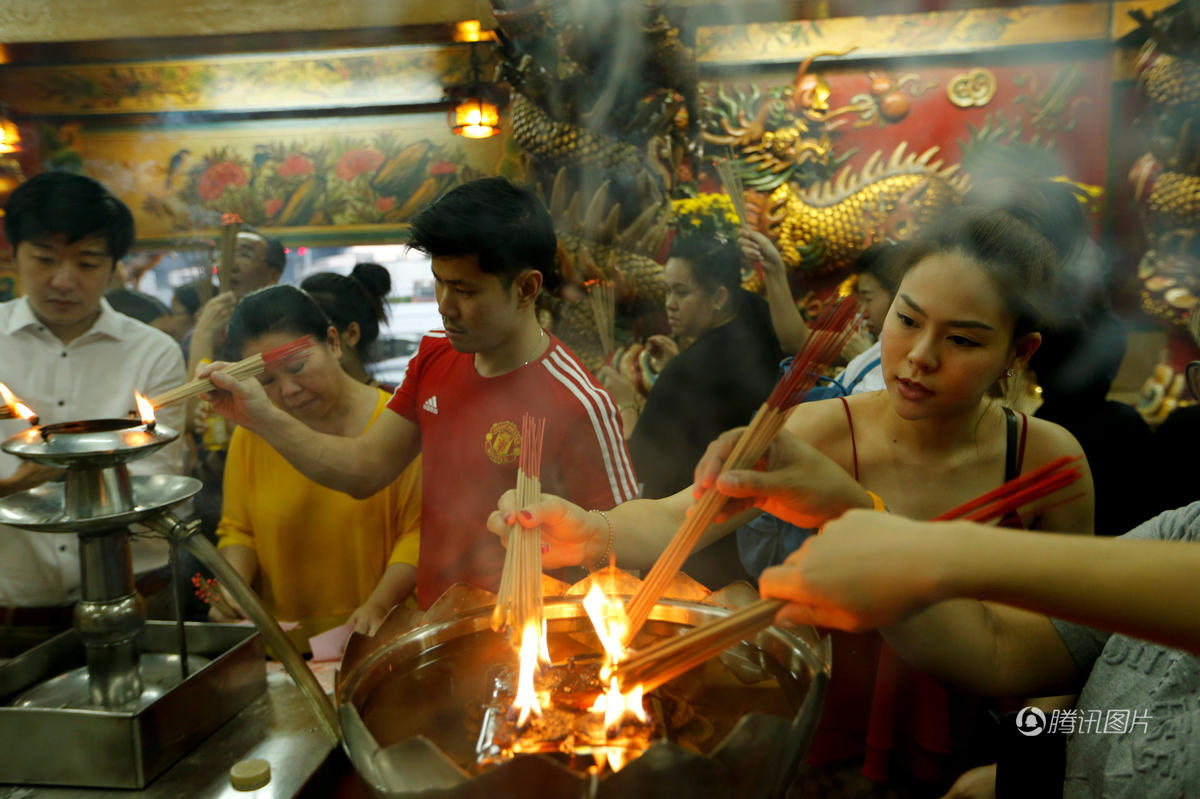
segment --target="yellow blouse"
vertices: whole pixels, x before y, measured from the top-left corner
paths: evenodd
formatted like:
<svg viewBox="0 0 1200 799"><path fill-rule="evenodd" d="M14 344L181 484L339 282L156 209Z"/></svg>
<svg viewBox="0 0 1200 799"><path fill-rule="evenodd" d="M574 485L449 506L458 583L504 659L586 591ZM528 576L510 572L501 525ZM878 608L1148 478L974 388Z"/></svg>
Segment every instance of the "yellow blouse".
<svg viewBox="0 0 1200 799"><path fill-rule="evenodd" d="M224 476L223 516L218 527L219 548L238 545L251 548L257 553L258 573L254 587L274 618L301 622L302 640L344 622L370 595L387 567L394 563L418 564L421 496L421 460L419 456L386 488L363 501L317 484L299 472L261 438L239 426L231 439ZM389 395L381 390L368 429L384 410Z"/></svg>

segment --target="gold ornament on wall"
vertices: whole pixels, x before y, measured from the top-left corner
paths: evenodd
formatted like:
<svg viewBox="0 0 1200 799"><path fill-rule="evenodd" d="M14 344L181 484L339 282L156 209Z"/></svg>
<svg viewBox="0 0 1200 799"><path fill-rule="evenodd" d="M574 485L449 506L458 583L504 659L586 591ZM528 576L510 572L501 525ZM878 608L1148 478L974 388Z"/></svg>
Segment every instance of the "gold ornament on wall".
<svg viewBox="0 0 1200 799"><path fill-rule="evenodd" d="M947 88L947 96L954 105L961 108L978 107L986 106L994 97L997 86L995 75L989 70L981 68L975 68L967 72L958 74L951 79Z"/></svg>

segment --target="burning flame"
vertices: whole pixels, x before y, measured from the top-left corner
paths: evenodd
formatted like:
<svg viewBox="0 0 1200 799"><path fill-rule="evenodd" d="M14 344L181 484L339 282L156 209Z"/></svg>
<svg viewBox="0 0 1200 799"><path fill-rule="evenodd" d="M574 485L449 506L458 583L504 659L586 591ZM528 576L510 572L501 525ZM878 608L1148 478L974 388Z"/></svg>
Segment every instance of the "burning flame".
<svg viewBox="0 0 1200 799"><path fill-rule="evenodd" d="M604 713L606 730L610 733L616 729L627 713L632 714L638 721L646 722L647 718L643 704L643 687L639 684L626 694L620 692L616 677L610 677L610 686L605 692L599 696L591 708L593 712Z"/></svg>
<svg viewBox="0 0 1200 799"><path fill-rule="evenodd" d="M533 621L529 621L523 630L519 656L519 671L517 691L514 700L514 706L519 712L517 723L518 728L523 727L533 713L541 717L541 707L538 700L534 684L534 674L537 666L540 646L540 636L537 626Z"/></svg>
<svg viewBox="0 0 1200 799"><path fill-rule="evenodd" d="M14 416L25 420L36 420L37 414L30 408L18 399L8 387L0 382L0 398L11 411Z"/></svg>
<svg viewBox="0 0 1200 799"><path fill-rule="evenodd" d="M627 714L631 715L644 724L648 719L643 704L643 686L639 684L626 693L622 693L616 677L612 675L612 668L627 654L622 642L629 627L623 604L618 600L607 597L594 581L582 603L605 650L605 664L601 671L601 679L609 679L609 686L596 700L591 709L592 713L603 714L605 732L609 737L616 733ZM623 747L609 746L597 752L597 765L603 767L605 760L613 771L620 771L627 759L627 753Z"/></svg>
<svg viewBox="0 0 1200 799"><path fill-rule="evenodd" d="M625 649L623 642L628 629L628 621L622 603L617 600L607 598L597 583L594 582L582 603L593 625L606 654L605 665L601 675L606 677L613 667L624 657Z"/></svg>
<svg viewBox="0 0 1200 799"><path fill-rule="evenodd" d="M145 397L135 390L135 399L139 415L143 424L149 425L155 422L154 408Z"/></svg>

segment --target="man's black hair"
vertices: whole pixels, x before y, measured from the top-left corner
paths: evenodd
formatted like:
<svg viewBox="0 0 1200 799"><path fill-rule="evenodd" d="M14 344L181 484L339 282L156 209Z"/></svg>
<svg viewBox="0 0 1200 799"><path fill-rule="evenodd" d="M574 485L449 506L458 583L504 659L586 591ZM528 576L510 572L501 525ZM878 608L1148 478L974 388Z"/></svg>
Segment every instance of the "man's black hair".
<svg viewBox="0 0 1200 799"><path fill-rule="evenodd" d="M167 306L154 296L128 288L119 288L106 294L105 298L115 311L131 317L147 324L151 324L158 319L171 313Z"/></svg>
<svg viewBox="0 0 1200 799"><path fill-rule="evenodd" d="M263 239L266 244L264 260L267 265L277 272L282 273L286 265L286 251L280 239L270 237L253 227L243 226L238 232L251 234Z"/></svg>
<svg viewBox="0 0 1200 799"><path fill-rule="evenodd" d="M549 214L535 194L527 188L519 187L502 177L488 177L468 182L453 189L419 213L413 220L409 246L432 256L453 256L478 255L480 270L498 276L505 285L510 285L520 272L527 268L542 272L544 289L552 292L562 282L556 266L557 240Z"/></svg>
<svg viewBox="0 0 1200 799"><path fill-rule="evenodd" d="M65 172L48 172L34 176L16 188L5 205L4 228L5 236L15 252L20 243L36 237L64 234L69 244L94 235L103 237L114 264L128 254L134 240L134 219L128 207L100 183L89 177Z"/></svg>

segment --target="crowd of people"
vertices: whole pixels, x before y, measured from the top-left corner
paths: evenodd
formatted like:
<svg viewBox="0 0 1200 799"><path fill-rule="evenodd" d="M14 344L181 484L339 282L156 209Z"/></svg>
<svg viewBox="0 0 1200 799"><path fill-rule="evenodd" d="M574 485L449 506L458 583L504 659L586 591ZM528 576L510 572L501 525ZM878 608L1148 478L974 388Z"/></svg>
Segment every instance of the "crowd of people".
<svg viewBox="0 0 1200 799"><path fill-rule="evenodd" d="M536 316L538 296L557 287L557 237L537 195L500 177L459 184L416 215L409 245L429 256L443 328L425 335L399 386L381 385L370 374L370 349L386 319L387 271L376 265L309 276L298 286L280 285L286 254L277 239L243 229L223 286L183 285L167 305L109 285L134 240L133 218L122 202L89 177L51 172L28 180L9 199L3 224L26 295L0 306L0 379L50 422L128 414L134 390L153 396L195 374L215 384L202 404L162 409L162 423L187 432L193 464L179 442L133 465L141 473L197 470L207 487L196 508L223 555L278 619L298 622L298 640L345 623L370 636L398 604L427 608L455 582L496 591L511 525L542 529L545 568L649 567L662 552L702 491L712 487L731 498L721 519L706 531L685 571L713 589L740 577L786 603L779 621L819 625L832 639L834 667L824 714L802 772L806 792L828 796L1185 795L1200 792L1200 770L1188 756L1200 685L1199 505L1165 508L1142 473L1136 497L1126 496L1150 436L1104 398L1120 357L1121 330L1107 307L1067 308L1064 281L1079 248L1060 224L1050 236L1028 206L970 201L912 240L868 249L855 271L870 344L816 398L795 408L758 469L719 472L743 429L776 382L783 356L794 355L811 334L791 298L781 257L764 235L747 229L736 239L677 237L664 270L670 358L644 402L612 369L594 376ZM0 657L12 657L70 625L80 577L75 539L0 528ZM1015 707L994 697L1058 712L1122 709L1143 713L1141 729L1107 736L1072 727L1057 772L996 731L995 717ZM929 519L1061 456L1082 456L1080 481L992 527ZM514 489L523 415L545 418L540 502L517 508ZM226 364L303 337L312 341L306 352L244 380L229 376ZM56 479L57 473L0 453L0 497ZM164 588L165 547L146 539L134 555L140 592L153 596ZM1010 407L1022 375L1033 369L1046 402L1034 417ZM237 621L243 609L221 590L203 613L213 621ZM742 268L758 261L767 279L767 299L742 289ZM218 416L232 425L228 440L206 436Z"/></svg>

